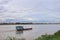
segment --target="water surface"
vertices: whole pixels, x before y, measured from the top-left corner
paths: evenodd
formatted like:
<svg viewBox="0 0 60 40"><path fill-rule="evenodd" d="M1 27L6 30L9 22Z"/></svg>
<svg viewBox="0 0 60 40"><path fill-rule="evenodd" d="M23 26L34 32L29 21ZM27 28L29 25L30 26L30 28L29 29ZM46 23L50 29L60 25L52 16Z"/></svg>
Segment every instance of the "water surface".
<svg viewBox="0 0 60 40"><path fill-rule="evenodd" d="M24 38L27 40L32 40L42 35L47 33L48 34L52 34L57 31L60 30L60 25L59 24L55 25L54 24L48 25L44 24L46 25L0 25L0 40L6 39L6 37L11 36L11 37ZM16 30L16 26L23 26L25 28L32 28L32 30L23 31L17 32Z"/></svg>

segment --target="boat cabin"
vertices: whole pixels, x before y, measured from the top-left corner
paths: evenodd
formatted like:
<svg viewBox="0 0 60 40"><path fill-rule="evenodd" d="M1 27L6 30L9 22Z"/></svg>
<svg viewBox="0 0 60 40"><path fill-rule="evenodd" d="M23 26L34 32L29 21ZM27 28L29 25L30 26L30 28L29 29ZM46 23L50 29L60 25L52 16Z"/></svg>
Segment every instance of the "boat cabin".
<svg viewBox="0 0 60 40"><path fill-rule="evenodd" d="M16 26L16 30L19 31L24 29L23 26Z"/></svg>

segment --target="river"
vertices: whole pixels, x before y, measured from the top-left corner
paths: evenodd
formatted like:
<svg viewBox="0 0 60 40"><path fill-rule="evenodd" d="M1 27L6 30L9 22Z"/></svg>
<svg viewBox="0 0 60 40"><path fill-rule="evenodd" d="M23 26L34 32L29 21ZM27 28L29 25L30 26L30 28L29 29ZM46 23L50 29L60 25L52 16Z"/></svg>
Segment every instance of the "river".
<svg viewBox="0 0 60 40"><path fill-rule="evenodd" d="M4 40L5 39L9 36L12 37L21 38L25 38L27 40L33 40L38 37L47 33L48 34L52 34L59 30L60 30L60 24L55 25L57 24L50 24L46 25L48 24L43 25L39 24L41 25L0 25L0 40ZM16 26L23 26L25 28L32 28L32 30L29 30L17 32L16 30Z"/></svg>

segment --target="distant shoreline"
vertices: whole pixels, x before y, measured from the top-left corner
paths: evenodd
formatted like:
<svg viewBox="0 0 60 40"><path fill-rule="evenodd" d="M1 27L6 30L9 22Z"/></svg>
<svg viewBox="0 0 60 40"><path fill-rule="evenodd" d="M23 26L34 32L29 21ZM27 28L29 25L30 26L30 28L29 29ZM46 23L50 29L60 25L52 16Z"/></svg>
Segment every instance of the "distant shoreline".
<svg viewBox="0 0 60 40"><path fill-rule="evenodd" d="M0 23L0 25L33 25L31 24L36 25L34 24L38 25L36 24L43 24L41 25L48 24L46 25L51 24L60 24L60 23Z"/></svg>

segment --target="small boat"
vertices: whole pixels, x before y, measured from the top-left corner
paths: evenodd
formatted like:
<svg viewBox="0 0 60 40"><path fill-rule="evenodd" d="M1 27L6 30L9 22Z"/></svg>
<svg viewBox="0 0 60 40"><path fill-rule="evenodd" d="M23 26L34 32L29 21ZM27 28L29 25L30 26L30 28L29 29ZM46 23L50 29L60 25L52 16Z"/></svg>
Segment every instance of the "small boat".
<svg viewBox="0 0 60 40"><path fill-rule="evenodd" d="M32 30L32 28L23 28L23 26L16 26L16 30L19 31L28 30Z"/></svg>

